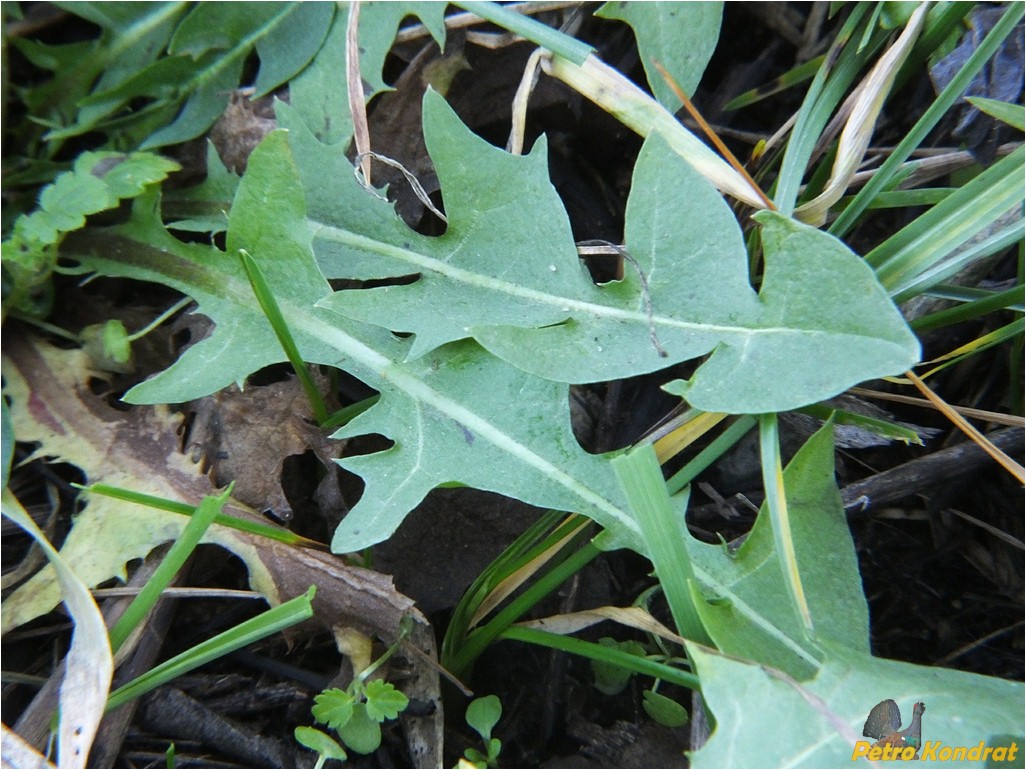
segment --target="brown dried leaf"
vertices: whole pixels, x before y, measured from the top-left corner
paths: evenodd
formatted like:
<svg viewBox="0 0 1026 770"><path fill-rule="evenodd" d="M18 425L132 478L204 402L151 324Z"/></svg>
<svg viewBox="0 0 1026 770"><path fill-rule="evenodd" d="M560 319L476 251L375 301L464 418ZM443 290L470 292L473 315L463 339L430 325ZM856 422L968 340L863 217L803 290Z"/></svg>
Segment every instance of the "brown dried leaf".
<svg viewBox="0 0 1026 770"><path fill-rule="evenodd" d="M297 378L291 377L287 380L241 390L234 386L189 404L196 414L185 449L195 463L201 459L215 486L222 487L234 480L233 497L258 511L270 511L281 521L291 520L293 512L280 483L286 458L312 450L329 472L328 481L336 481L336 466L333 460L340 455L345 442L331 440L315 424L310 403ZM322 393L326 391L326 378L315 374L315 381Z"/></svg>
<svg viewBox="0 0 1026 770"><path fill-rule="evenodd" d="M245 171L249 156L262 139L278 126L273 113L273 101L271 97L265 97L252 101L238 90L231 93L229 104L225 111L211 129L210 138L226 168L239 175Z"/></svg>
<svg viewBox="0 0 1026 770"><path fill-rule="evenodd" d="M40 444L34 456L58 458L80 467L92 484L100 482L152 495L198 504L202 497L215 491L209 479L179 451L180 415L172 414L165 406L135 407L126 412L116 410L89 389L88 358L79 350L60 350L30 335L12 336L4 347L3 368L16 439ZM247 564L251 586L274 604L293 598L314 584L319 587L314 603L317 618L334 627L348 625L391 641L396 636L404 614L424 621L410 599L396 592L389 577L368 570L347 566L341 559L314 550L291 546L225 527L212 526L203 540L229 549ZM114 576L125 577L125 563L178 536L187 521L185 517L94 495L76 520L60 552L83 581L91 587ZM4 601L3 633L53 609L62 598L52 570L47 566ZM244 506L228 504L225 513L267 522Z"/></svg>

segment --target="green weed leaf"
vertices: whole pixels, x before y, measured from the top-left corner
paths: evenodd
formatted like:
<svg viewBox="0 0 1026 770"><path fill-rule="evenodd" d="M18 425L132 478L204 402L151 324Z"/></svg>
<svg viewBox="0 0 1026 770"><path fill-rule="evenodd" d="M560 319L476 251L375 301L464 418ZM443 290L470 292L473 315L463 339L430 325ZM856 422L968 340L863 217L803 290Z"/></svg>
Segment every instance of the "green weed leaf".
<svg viewBox="0 0 1026 770"><path fill-rule="evenodd" d="M651 89L657 100L673 113L683 104L653 65L653 61L658 61L670 74L683 91L690 96L697 86L719 39L722 10L722 2L681 3L673 2L606 2L596 13L598 17L621 20L631 26L637 39L639 54Z"/></svg>
<svg viewBox="0 0 1026 770"><path fill-rule="evenodd" d="M594 678L593 682L596 689L607 695L615 695L623 691L629 682L634 672L626 668L602 660L592 660L591 665ZM643 646L638 642L633 640L619 641L609 637L603 637L597 642L602 646L616 649L629 654L644 657L646 652Z"/></svg>
<svg viewBox="0 0 1026 770"><path fill-rule="evenodd" d="M56 261L56 246L66 234L83 227L88 216L117 207L122 200L135 197L179 168L176 162L148 153L85 152L77 158L72 170L61 174L40 193L38 209L17 219L10 239L3 243L3 254L5 302L27 312L45 312L47 300L40 300L38 294L46 289Z"/></svg>
<svg viewBox="0 0 1026 770"><path fill-rule="evenodd" d="M386 719L395 719L407 706L409 702L405 694L398 690L390 683L383 680L372 680L366 683L365 692L367 713L370 718L380 722Z"/></svg>
<svg viewBox="0 0 1026 770"><path fill-rule="evenodd" d="M381 728L380 723L370 716L365 703L358 703L354 705L352 716L338 731L344 743L354 752L365 755L373 752L381 745Z"/></svg>
<svg viewBox="0 0 1026 770"><path fill-rule="evenodd" d="M702 695L718 724L707 744L690 755L691 767L850 767L856 740L865 740L861 731L871 709L883 699L893 698L908 715L914 702L926 703L922 735L925 747L931 742L948 747L975 747L982 741L988 746L1009 745L1013 740L1023 747L1023 684L964 672L880 659L838 645L825 647L825 662L808 681L799 682L772 668L741 661L689 644L689 655L703 681ZM936 758L923 764L939 764ZM984 766L977 762L961 766Z"/></svg>
<svg viewBox="0 0 1026 770"><path fill-rule="evenodd" d="M675 728L685 725L688 721L688 715L686 709L679 703L663 695L647 689L643 694L642 706L647 714L656 722L667 727Z"/></svg>
<svg viewBox="0 0 1026 770"><path fill-rule="evenodd" d="M348 88L345 77L339 74L346 71L346 32L348 8L347 4L337 10L323 45L315 58L290 84L290 105L278 105L290 112L294 110L320 142L330 145L348 141L353 132L352 120L348 104ZM442 48L445 37L444 17L445 4L433 2L377 2L362 4L359 18L360 66L367 101L387 88L382 77L383 64L395 37L398 25L405 16L416 15Z"/></svg>
<svg viewBox="0 0 1026 770"><path fill-rule="evenodd" d="M636 167L626 222L627 261L623 280L596 287L578 260L564 211L547 177L544 141L527 157L514 157L474 137L436 93L427 93L424 105L426 138L443 190L449 222L445 235L433 239L416 235L344 177L341 158L335 161L309 137L292 137L310 200L311 224L320 264L329 278L382 279L419 274L414 283L338 292L320 304L345 316L416 335L409 354L412 360L445 343L472 336L489 351L532 374L563 382L592 382L628 377L716 351L683 391L694 406L711 411L755 413L793 408L837 394L859 380L902 371L917 361L919 345L870 269L835 238L773 214L762 213L767 269L760 295L750 289L741 231L721 196L655 135L646 142Z"/></svg>
<svg viewBox="0 0 1026 770"><path fill-rule="evenodd" d="M258 94L267 93L302 69L319 49L329 29L334 11L333 5L326 3L263 3L249 2L242 4L205 3L197 5L177 28L168 48L169 54L191 64L188 76L176 68L155 82L148 81L146 71L137 76L136 94L125 88L121 96L153 95L164 82L176 84L175 96L182 93L185 97L175 120L151 135L143 144L144 149L182 142L197 136L211 126L224 110L229 92L238 87L243 66L248 55L255 50L260 57L261 67L256 84ZM166 66L164 60L152 66Z"/></svg>
<svg viewBox="0 0 1026 770"><path fill-rule="evenodd" d="M862 590L854 548L835 481L832 424L827 423L802 447L784 471L784 486L796 559L814 627L814 638L809 638L788 596L767 510L761 511L749 536L735 555L728 554L722 547L702 543L687 535L687 547L702 583L720 585L722 593L714 597L729 600L715 603L696 601L706 631L723 652L767 663L801 679L812 674L821 656L820 643L825 640L834 641L860 653L869 655L868 609Z"/></svg>
<svg viewBox="0 0 1026 770"><path fill-rule="evenodd" d="M314 705L311 710L314 717L318 722L326 725L332 729L338 730L349 722L354 712L354 699L352 695L338 688L330 688L315 696Z"/></svg>
<svg viewBox="0 0 1026 770"><path fill-rule="evenodd" d="M305 361L341 367L382 392L380 400L336 433L339 438L376 432L396 442L385 451L344 459L343 466L365 478L365 493L336 532L332 547L340 553L361 549L387 538L407 514L434 486L454 482L516 497L538 506L585 513L613 531L620 545L637 546L637 531L604 459L582 451L570 427L567 386L535 377L505 364L469 340L450 344L407 364L410 344L384 329L358 323L314 306L331 291L313 260L300 185L284 131L269 135L253 154L232 207L226 253L208 246L185 244L171 237L160 222L157 195L139 198L128 223L114 228L89 230L68 244L67 252L100 273L163 283L191 296L217 325L212 335L189 348L173 366L131 390L124 398L132 403L182 402L217 390L285 357L270 325L259 309L236 252L243 248L256 259L288 322ZM266 214L272 200L276 216Z"/></svg>
<svg viewBox="0 0 1026 770"><path fill-rule="evenodd" d="M468 705L465 716L468 723L481 737L486 744L491 738L491 732L501 717L502 711L502 705L500 699L493 694L475 699Z"/></svg>

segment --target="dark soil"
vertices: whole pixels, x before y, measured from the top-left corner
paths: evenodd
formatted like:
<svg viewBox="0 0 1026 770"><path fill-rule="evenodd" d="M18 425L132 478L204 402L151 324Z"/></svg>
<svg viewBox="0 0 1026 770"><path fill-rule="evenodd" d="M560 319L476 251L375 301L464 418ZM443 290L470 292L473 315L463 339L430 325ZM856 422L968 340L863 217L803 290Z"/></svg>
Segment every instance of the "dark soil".
<svg viewBox="0 0 1026 770"><path fill-rule="evenodd" d="M1023 680L1023 489L992 461L961 458L944 467L937 482L907 478L906 493L870 510L850 509L850 520L871 612L873 652L883 657ZM345 680L344 665L328 632L306 627L286 640L279 636L203 668L144 699L122 740L96 748L113 767L162 766L171 740L179 767L312 766L312 756L296 752L292 731L309 723L312 698L322 687ZM687 728L670 730L654 723L640 706L644 682L635 680L619 695L604 695L593 686L591 665L583 659L520 643L504 642L490 647L464 683L477 694L499 694L505 711L495 734L504 741L501 765L527 767L683 767L690 738ZM393 539L373 550L373 567L393 576L398 589L416 601L440 640L457 602L478 573L540 514L522 503L471 490L435 490L407 520ZM613 119L560 84L543 77L531 101L529 142L548 136L552 179L567 206L576 238L620 242L632 165L641 141ZM743 162L752 154L751 137L772 135L800 105L803 89L793 88L743 111L724 111L728 100L787 71L798 62L798 45L767 25L753 4L727 3L719 48L693 101ZM455 76L447 97L465 123L491 142L504 146L510 122L510 104L532 46L520 44L492 51L467 43L463 50L470 67ZM627 446L675 405L657 386L671 377L659 376L593 387L586 396L594 414L577 427L582 443L592 452ZM747 532L762 496L757 460L738 451L729 462L712 468L695 483L689 520L700 537L733 540ZM14 726L69 644L69 623L59 611L4 638L4 669L33 679L3 682L3 722ZM1020 348L997 347L944 372L931 383L947 402L1005 413L1021 407ZM629 605L653 583L648 562L629 552L604 554L535 609L538 616L607 605ZM932 409L885 403L893 418L937 431L924 447L891 446L839 450L837 468L841 489L967 440ZM68 329L161 305L155 288L107 281L82 289L62 280L52 321ZM166 604L159 656L165 658L258 612L256 603L206 599ZM278 474L292 517L289 526L306 536L326 542L339 516L312 492L325 467L312 455L299 452ZM12 482L23 501L45 508L48 488L60 499L54 539L61 538L75 509L77 470L36 460L17 469ZM420 98L401 89L371 105L372 136L411 166L425 163L416 124L402 109ZM595 46L606 62L645 83L630 29L586 14L578 36ZM908 83L875 136L877 145L892 145L928 105L934 89L925 71ZM193 559L185 585L246 588L242 564L215 548L202 548ZM109 400L166 363L192 332L173 327L148 337L138 374L114 380ZM446 764L452 767L462 750L480 743L461 720L468 699L451 686L444 690ZM924 360L1009 321L999 313L945 330L925 340ZM387 727L381 749L369 757L350 755L349 767L398 767L412 763L400 727ZM861 252L904 225L915 212L877 211L848 241ZM385 73L396 82L419 56L431 61L439 52L421 41L396 47ZM360 479L334 470L333 499L351 507L362 492ZM17 565L28 541L4 520L4 564ZM397 204L407 221L430 230L432 218L403 190ZM1008 254L978 280L1001 281L1016 275L1016 254ZM838 23L827 19L800 55L819 54ZM80 34L73 16L47 28L48 39L70 40ZM269 383L287 376L277 368L245 391L257 407ZM632 638L625 630L607 623L584 632L584 638ZM935 147L959 147L950 125L929 139ZM1022 429L1007 437L1007 452L1023 461ZM800 30L812 6L785 4ZM7 322L3 342L12 345L26 330ZM337 396L343 406L367 395L344 387ZM661 689L691 707L689 692ZM431 714L433 703L414 703L412 709ZM1002 426L978 424L986 433Z"/></svg>

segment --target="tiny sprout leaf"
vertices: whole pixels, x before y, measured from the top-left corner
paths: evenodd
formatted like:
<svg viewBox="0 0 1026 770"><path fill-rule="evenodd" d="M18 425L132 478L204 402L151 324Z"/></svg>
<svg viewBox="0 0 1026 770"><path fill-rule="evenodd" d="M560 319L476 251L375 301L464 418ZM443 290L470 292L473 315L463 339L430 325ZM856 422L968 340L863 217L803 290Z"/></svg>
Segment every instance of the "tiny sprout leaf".
<svg viewBox="0 0 1026 770"><path fill-rule="evenodd" d="M330 688L315 696L315 704L312 708L312 714L319 723L325 724L332 729L339 730L349 722L354 712L354 703L352 695L338 688Z"/></svg>
<svg viewBox="0 0 1026 770"><path fill-rule="evenodd" d="M642 706L646 712L653 720L662 725L673 728L682 726L688 722L688 714L684 707L677 702L665 696L647 689L643 694Z"/></svg>
<svg viewBox="0 0 1026 770"><path fill-rule="evenodd" d="M489 762L493 767L496 760L501 752L502 744L501 740L493 737L488 740L488 756Z"/></svg>
<svg viewBox="0 0 1026 770"><path fill-rule="evenodd" d="M294 737L298 743L328 759L343 761L347 759L347 753L335 740L325 733L312 727L300 726L294 730Z"/></svg>
<svg viewBox="0 0 1026 770"><path fill-rule="evenodd" d="M395 719L407 706L409 702L407 697L390 683L380 680L372 680L366 684L365 691L367 712L369 716L379 722L389 719Z"/></svg>
<svg viewBox="0 0 1026 770"><path fill-rule="evenodd" d="M161 181L180 167L176 162L148 153L85 152L77 158L72 170L61 174L40 193L38 209L16 219L11 237L3 243L4 285L4 302L27 312L42 315L46 314L48 300L42 302L34 297L47 285L57 258L55 247L67 233L83 228L87 216L117 207L121 200L139 196L151 185Z"/></svg>
<svg viewBox="0 0 1026 770"><path fill-rule="evenodd" d="M466 721L482 738L487 743L491 738L491 732L501 717L502 707L500 699L493 694L473 700L469 705L466 712Z"/></svg>
<svg viewBox="0 0 1026 770"><path fill-rule="evenodd" d="M354 752L365 755L373 752L381 745L381 730L380 723L369 716L365 704L358 703L353 706L352 716L349 720L338 732L344 743Z"/></svg>
<svg viewBox="0 0 1026 770"><path fill-rule="evenodd" d="M601 660L592 660L592 668L594 679L594 686L601 692L607 695L615 695L621 692L627 685L633 675L632 671L621 666ZM608 637L604 637L598 640L600 645L641 657L645 655L645 648L636 641L631 640L620 642Z"/></svg>
<svg viewBox="0 0 1026 770"><path fill-rule="evenodd" d="M134 369L131 343L126 329L120 320L112 319L103 324L96 324L85 327L79 334L84 350L95 367L104 371L122 373L131 373Z"/></svg>

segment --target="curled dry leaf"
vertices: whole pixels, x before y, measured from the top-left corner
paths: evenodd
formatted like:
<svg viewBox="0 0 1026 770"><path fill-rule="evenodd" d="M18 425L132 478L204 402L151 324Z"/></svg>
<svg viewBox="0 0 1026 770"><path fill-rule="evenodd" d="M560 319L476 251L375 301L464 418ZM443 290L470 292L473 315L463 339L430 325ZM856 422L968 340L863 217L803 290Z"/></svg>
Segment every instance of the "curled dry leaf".
<svg viewBox="0 0 1026 770"><path fill-rule="evenodd" d="M249 156L262 139L277 127L273 114L273 101L269 96L252 101L239 91L233 91L225 111L211 129L210 138L226 168L237 174L242 174L246 169Z"/></svg>
<svg viewBox="0 0 1026 770"><path fill-rule="evenodd" d="M310 404L297 378L291 377L287 380L241 390L235 385L189 404L196 414L186 446L194 462L202 458L214 484L220 488L234 480L233 498L258 511L271 511L280 521L292 519L293 511L280 483L286 458L312 451L327 469L324 484L337 484L337 468L333 460L341 454L346 442L330 440L315 424ZM328 391L323 377L314 375L321 393Z"/></svg>
<svg viewBox="0 0 1026 770"><path fill-rule="evenodd" d="M18 440L40 443L35 456L60 458L81 468L90 483L100 482L148 494L198 504L202 497L215 491L209 479L179 451L180 417L161 405L119 412L90 390L87 360L82 351L58 349L30 335L21 335L5 346L3 368L15 431ZM407 614L424 621L410 599L396 592L388 576L347 565L337 557L214 525L203 540L229 549L247 564L251 586L275 605L300 594L313 584L319 587L314 603L317 616L332 626L348 626L391 640L397 635L400 621ZM186 522L185 517L94 495L76 520L60 552L86 585L93 586L114 576L124 577L126 563L177 537ZM52 571L47 566L6 599L2 621L5 632L47 612L60 602L60 591ZM229 504L224 511L234 516L265 521L241 505Z"/></svg>

